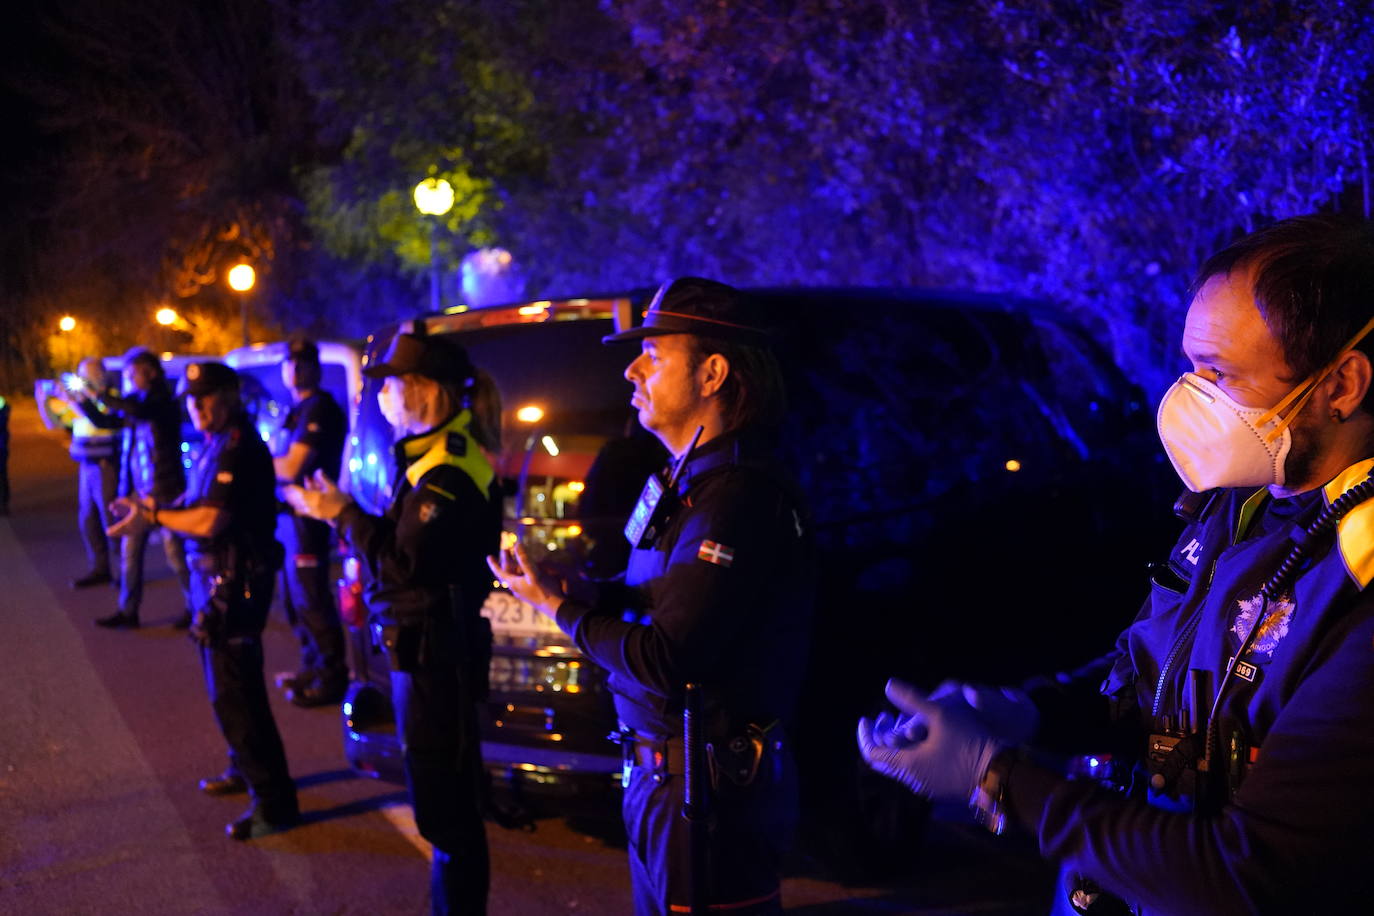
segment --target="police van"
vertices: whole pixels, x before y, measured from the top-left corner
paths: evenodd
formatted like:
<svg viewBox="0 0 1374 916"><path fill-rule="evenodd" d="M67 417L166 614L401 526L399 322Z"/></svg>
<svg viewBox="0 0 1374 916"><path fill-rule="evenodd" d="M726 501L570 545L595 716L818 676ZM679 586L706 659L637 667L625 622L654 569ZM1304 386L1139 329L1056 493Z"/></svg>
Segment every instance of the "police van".
<svg viewBox="0 0 1374 916"><path fill-rule="evenodd" d="M790 407L780 447L811 502L819 555L816 629L796 733L807 832L821 855L857 861L875 855L866 812L847 789L866 779L854 750L853 723L881 700L883 681L893 674L931 685L947 675L999 683L1073 664L1107 643L1135 614L1145 561L1169 533L1168 506L1177 488L1154 439L1151 407L1080 327L1046 304L1005 296L914 290L781 288L750 291L774 314ZM536 561L596 578L614 576L629 554L621 530L646 476L667 460L659 443L638 428L623 373L636 348L601 345L601 337L640 319L652 290L615 296L549 300L421 316L424 333L452 335L495 380L503 398L505 446L495 465L505 493L506 539L521 538ZM490 697L483 727L483 759L505 785L543 796L618 785L620 754L605 738L615 725L603 675L547 620L494 583L483 610L495 630ZM355 683L342 709L345 753L356 771L401 780L383 657L369 644L356 563L345 561L344 604L350 625ZM354 497L372 513L385 511L392 477L391 434L376 405L377 381L364 380L348 463ZM369 337L365 350L375 358L397 330L391 325Z"/></svg>

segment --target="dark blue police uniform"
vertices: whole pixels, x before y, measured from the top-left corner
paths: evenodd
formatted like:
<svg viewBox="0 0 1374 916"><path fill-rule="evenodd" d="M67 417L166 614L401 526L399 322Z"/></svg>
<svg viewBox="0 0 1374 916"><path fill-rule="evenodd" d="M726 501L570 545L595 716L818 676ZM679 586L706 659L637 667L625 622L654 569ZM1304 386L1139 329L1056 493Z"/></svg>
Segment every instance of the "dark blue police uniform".
<svg viewBox="0 0 1374 916"><path fill-rule="evenodd" d="M676 486L680 503L650 544L632 551L623 591L608 590L593 608L570 599L559 606L557 620L583 653L609 671L628 767L623 807L637 914L663 914L689 905L688 826L680 814L683 799L682 722L684 684L695 681L704 687L705 738L711 743L713 802L708 870L710 903L734 913L780 912L779 858L795 823L795 781L785 725L792 715L806 654L812 611L811 538L802 500L762 439L746 431L722 434L693 451Z"/></svg>
<svg viewBox="0 0 1374 916"><path fill-rule="evenodd" d="M418 831L434 846L431 885L434 912L485 913L489 876L488 850L480 802L483 775L475 703L485 696L492 630L480 611L492 584L485 558L500 548L501 512L494 473L468 431L472 413L465 409L434 430L397 441L398 474L388 512L379 518L350 503L335 522L362 563L366 598L374 630L388 654L394 709Z"/></svg>
<svg viewBox="0 0 1374 916"><path fill-rule="evenodd" d="M1150 598L1111 654L1070 683L1032 692L1046 717L1044 732L1053 735L1057 724L1072 723L1077 745L1115 743L1136 762L1127 793L1110 792L1089 781L1071 781L1029 760L1011 763L1004 788L1011 813L1037 835L1042 853L1063 865L1055 913L1070 913L1100 893L1089 912L1125 912L1116 897L1147 913L1291 913L1364 911L1374 897L1374 795L1367 786L1374 753L1374 595L1367 587L1374 575L1374 502L1359 502L1331 532L1311 538L1297 533L1374 468L1373 458L1350 467L1324 488L1278 500L1261 488L1217 491L1209 506L1188 525L1169 558L1155 573ZM1278 571L1299 540L1307 544L1272 601L1262 599L1260 588Z"/></svg>
<svg viewBox="0 0 1374 916"><path fill-rule="evenodd" d="M227 526L213 538L186 537L191 596L196 618L196 632L205 634L200 654L212 708L229 747L230 766L247 784L259 812L269 823L288 824L297 818L296 790L288 771L284 748L270 708L264 678L261 636L267 620L281 550L273 538L276 511L275 476L270 453L245 414L240 409L221 431L209 435L190 473L188 486L177 507L213 506L230 515Z"/></svg>
<svg viewBox="0 0 1374 916"><path fill-rule="evenodd" d="M314 685L326 693L343 690L349 677L344 656L344 638L338 610L329 581L333 536L328 523L295 514L288 507L281 517L277 530L286 555L283 568L284 602L287 617L303 649L298 679L302 688ZM334 397L320 389L293 406L282 427L282 454L295 442L311 448L311 454L293 483L298 485L321 469L331 480L338 480L346 430L346 418Z"/></svg>

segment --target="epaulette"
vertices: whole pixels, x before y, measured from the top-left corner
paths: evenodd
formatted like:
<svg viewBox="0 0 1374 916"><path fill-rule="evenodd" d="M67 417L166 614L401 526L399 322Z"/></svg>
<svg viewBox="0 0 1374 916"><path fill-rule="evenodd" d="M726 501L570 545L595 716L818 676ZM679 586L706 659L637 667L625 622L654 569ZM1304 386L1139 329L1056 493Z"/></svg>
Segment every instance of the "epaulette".
<svg viewBox="0 0 1374 916"><path fill-rule="evenodd" d="M1173 506L1173 512L1180 519L1187 523L1191 524L1199 521L1205 517L1212 507L1220 491L1214 488L1200 493L1185 489L1176 500Z"/></svg>
<svg viewBox="0 0 1374 916"><path fill-rule="evenodd" d="M1374 579L1374 499L1368 499L1351 508L1340 520L1337 527L1337 541L1341 557L1348 573L1362 590ZM1367 479L1374 464L1373 457L1350 466L1323 488L1323 496L1328 506L1350 489Z"/></svg>

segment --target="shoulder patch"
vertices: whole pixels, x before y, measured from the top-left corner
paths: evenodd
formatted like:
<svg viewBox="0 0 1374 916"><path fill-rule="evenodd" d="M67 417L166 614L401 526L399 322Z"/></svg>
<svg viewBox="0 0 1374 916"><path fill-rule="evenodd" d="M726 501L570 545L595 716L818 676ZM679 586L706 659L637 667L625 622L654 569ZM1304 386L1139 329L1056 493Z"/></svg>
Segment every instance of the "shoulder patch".
<svg viewBox="0 0 1374 916"><path fill-rule="evenodd" d="M698 559L727 568L732 566L735 555L734 549L710 540L703 540L699 546L698 553Z"/></svg>
<svg viewBox="0 0 1374 916"><path fill-rule="evenodd" d="M467 438L462 433L456 432L451 432L447 434L446 445L446 449L449 454L460 458L466 456L468 448Z"/></svg>
<svg viewBox="0 0 1374 916"><path fill-rule="evenodd" d="M422 524L426 524L432 521L440 512L440 505L434 501L426 501L419 506L418 517Z"/></svg>

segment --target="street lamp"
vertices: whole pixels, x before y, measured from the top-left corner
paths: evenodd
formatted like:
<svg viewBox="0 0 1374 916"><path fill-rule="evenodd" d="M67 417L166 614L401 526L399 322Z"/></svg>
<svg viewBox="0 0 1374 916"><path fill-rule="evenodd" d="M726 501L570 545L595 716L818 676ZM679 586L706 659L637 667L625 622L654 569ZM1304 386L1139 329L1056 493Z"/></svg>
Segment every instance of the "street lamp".
<svg viewBox="0 0 1374 916"><path fill-rule="evenodd" d="M58 325L61 336L63 365L68 365L73 362L71 337L69 335L76 327L76 319L70 315L64 315L59 320Z"/></svg>
<svg viewBox="0 0 1374 916"><path fill-rule="evenodd" d="M155 314L155 319L157 323L165 327L173 326L177 322L178 316L175 310L168 307L162 307Z"/></svg>
<svg viewBox="0 0 1374 916"><path fill-rule="evenodd" d="M431 312L441 312L441 294L440 267L438 255L438 231L441 217L451 209L454 203L455 195L451 185L446 179L430 177L418 183L413 192L414 202L421 213L434 218L431 222L430 231L431 265Z"/></svg>
<svg viewBox="0 0 1374 916"><path fill-rule="evenodd" d="M228 270L227 281L229 286L240 294L241 308L242 342L245 347L249 344L248 294L253 287L255 282L255 272L251 264L241 263Z"/></svg>

